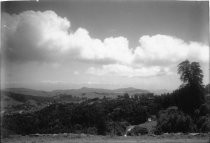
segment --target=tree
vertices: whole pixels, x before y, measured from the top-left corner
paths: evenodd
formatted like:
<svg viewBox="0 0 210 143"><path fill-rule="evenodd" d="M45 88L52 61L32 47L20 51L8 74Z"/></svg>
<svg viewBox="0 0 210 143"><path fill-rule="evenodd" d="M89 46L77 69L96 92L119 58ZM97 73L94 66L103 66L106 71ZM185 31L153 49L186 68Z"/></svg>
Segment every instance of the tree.
<svg viewBox="0 0 210 143"><path fill-rule="evenodd" d="M194 110L199 108L199 106L205 102L204 91L204 86L202 81L203 79L203 74L199 63L197 62L191 62L191 63L187 60L185 60L178 65L178 74L180 74L180 78L183 83L177 91L176 90L178 104L179 108L186 112L192 115L194 112Z"/></svg>
<svg viewBox="0 0 210 143"><path fill-rule="evenodd" d="M208 94L210 94L210 84L207 84L205 87L205 92Z"/></svg>
<svg viewBox="0 0 210 143"><path fill-rule="evenodd" d="M182 62L178 65L178 74L182 75L180 76L181 82L182 80L185 85L196 86L202 86L203 88L203 84L202 82L203 78L203 74L200 66L198 62L193 62L191 63L187 60L186 60Z"/></svg>

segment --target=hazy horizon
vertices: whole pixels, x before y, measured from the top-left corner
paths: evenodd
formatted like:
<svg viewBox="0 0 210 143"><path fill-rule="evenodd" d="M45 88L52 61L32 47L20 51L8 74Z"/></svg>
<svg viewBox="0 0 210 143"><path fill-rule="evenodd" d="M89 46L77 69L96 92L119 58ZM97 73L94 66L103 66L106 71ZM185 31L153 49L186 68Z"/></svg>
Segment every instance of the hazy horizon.
<svg viewBox="0 0 210 143"><path fill-rule="evenodd" d="M110 90L123 89L127 89L131 88L135 89L146 90L152 92L165 92L163 91L167 92L171 92L174 90L170 89L157 89L153 88L147 89L135 87L129 86L120 86L116 85L116 87L114 87L111 85L101 85L103 86L95 85L74 85L69 88L70 87L67 87L60 85L60 87L56 86L56 89L53 85L53 88L51 85L45 86L41 88L40 87L36 88L36 86L33 86L32 89L29 85L28 87L26 86L17 86L15 85L13 86L9 85L11 86L6 86L1 90L12 89L23 89L34 90L47 91L64 90L81 89L85 88L92 89L101 89Z"/></svg>
<svg viewBox="0 0 210 143"><path fill-rule="evenodd" d="M2 82L6 88L26 88L42 90L72 89L84 87L112 89L132 87L140 89L151 90L173 90L179 87L181 82L177 73L177 65L181 62L187 59L191 61L199 62L204 73L204 77L203 81L205 85L209 83L209 8L208 1L178 1L170 2L164 1L160 2L150 1L120 1L116 0L110 1L105 0L99 1L91 0L87 2L79 0L61 1L59 2L53 1L25 2L2 2L1 24L2 38L1 53L2 57L1 64L1 71Z"/></svg>

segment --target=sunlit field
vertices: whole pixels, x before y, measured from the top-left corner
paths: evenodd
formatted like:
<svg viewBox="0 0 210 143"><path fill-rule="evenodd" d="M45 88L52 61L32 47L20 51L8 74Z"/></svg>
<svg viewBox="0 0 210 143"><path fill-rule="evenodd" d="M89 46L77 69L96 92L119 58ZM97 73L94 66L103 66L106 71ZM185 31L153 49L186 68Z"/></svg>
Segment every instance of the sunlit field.
<svg viewBox="0 0 210 143"><path fill-rule="evenodd" d="M80 135L66 134L62 134L58 135L56 134L54 135L32 136L12 136L8 138L3 139L2 142L7 143L209 143L210 141L210 134L204 134L195 136L189 135L173 135L173 134L154 136L150 135L138 136L134 137L128 136L129 137L117 136L113 137L109 136L98 136L86 135L82 134Z"/></svg>

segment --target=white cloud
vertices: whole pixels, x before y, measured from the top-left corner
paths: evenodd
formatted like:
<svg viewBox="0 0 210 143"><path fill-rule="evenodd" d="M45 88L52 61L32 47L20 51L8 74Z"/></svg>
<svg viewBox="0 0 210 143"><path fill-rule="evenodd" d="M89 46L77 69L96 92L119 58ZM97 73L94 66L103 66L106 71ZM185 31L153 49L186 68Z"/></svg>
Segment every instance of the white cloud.
<svg viewBox="0 0 210 143"><path fill-rule="evenodd" d="M78 75L81 74L77 71L74 71L73 73L74 75Z"/></svg>
<svg viewBox="0 0 210 143"><path fill-rule="evenodd" d="M123 63L130 63L132 59L132 55L130 50L128 40L124 37L111 37L107 38L102 41L99 39L95 39L90 37L88 31L82 28L80 28L73 34L71 34L69 39L70 41L70 47L76 47L79 51L80 55L80 58L90 60L108 60L115 61Z"/></svg>
<svg viewBox="0 0 210 143"><path fill-rule="evenodd" d="M152 76L171 72L169 65L177 64L181 61L187 59L206 63L209 62L209 46L196 42L190 42L188 43L180 39L167 35L158 35L148 36L148 35L140 37L138 46L132 50L129 46L129 42L127 38L122 36L116 37L108 37L103 40L91 37L86 29L82 28L78 28L75 32L71 30L71 26L70 22L67 18L58 16L55 12L51 11L38 12L32 11L26 11L17 15L15 14L11 15L6 13L2 13L2 30L4 39L4 46L6 46L6 53L9 60L25 62L28 61L49 62L56 63L60 66L59 61L79 60L98 61L105 61L101 68L97 68L93 67L88 70L88 73L99 75L109 74L112 73L130 77L137 76Z"/></svg>
<svg viewBox="0 0 210 143"><path fill-rule="evenodd" d="M48 80L44 80L42 81L41 82L41 83L52 84L65 84L67 82L63 81L54 81Z"/></svg>
<svg viewBox="0 0 210 143"><path fill-rule="evenodd" d="M4 34L7 38L7 47L9 47L7 52L9 53L10 57L17 58L14 60L47 60L53 58L57 58L56 60L65 56L74 57L74 58L90 60L107 60L120 62L127 63L131 62L131 52L128 45L128 40L124 37L107 37L104 41L90 37L89 33L86 29L82 28L78 28L75 32L71 32L70 26L70 22L65 18L59 17L55 12L51 11L40 12L30 11L26 11L17 15L11 15L4 12L2 18L3 24L8 28L4 28ZM12 51L8 50L11 49Z"/></svg>
<svg viewBox="0 0 210 143"><path fill-rule="evenodd" d="M31 11L26 11L17 15L15 14L11 15L3 12L2 19L2 24L7 26L3 30L3 34L6 39L5 40L6 51L10 59L16 61L46 61L54 59L59 57L60 51L68 46L67 41L68 30L70 27L70 22L66 18L62 18L52 11L39 12Z"/></svg>
<svg viewBox="0 0 210 143"><path fill-rule="evenodd" d="M90 74L99 76L106 75L114 75L128 77L144 77L155 76L164 74L171 74L171 72L169 68L165 67L156 66L148 67L144 67L134 68L130 66L127 66L119 64L112 64L108 65L104 65L100 68L98 68L92 67L87 70L87 73Z"/></svg>
<svg viewBox="0 0 210 143"><path fill-rule="evenodd" d="M163 35L158 35L150 36L146 35L148 36L142 36L139 40L140 47L139 45L135 50L134 58L137 62L149 64L160 64L162 63L167 64L176 63L186 59L193 60L197 60L203 62L208 62L209 60L209 47L200 43L196 42L193 42L187 43L180 39L171 36Z"/></svg>

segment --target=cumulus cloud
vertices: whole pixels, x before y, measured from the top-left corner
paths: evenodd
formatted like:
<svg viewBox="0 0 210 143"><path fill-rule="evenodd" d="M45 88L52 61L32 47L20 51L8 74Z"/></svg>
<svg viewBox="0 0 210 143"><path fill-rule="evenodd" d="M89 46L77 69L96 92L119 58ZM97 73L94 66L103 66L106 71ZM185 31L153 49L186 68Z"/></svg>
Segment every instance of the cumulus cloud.
<svg viewBox="0 0 210 143"><path fill-rule="evenodd" d="M58 16L54 12L50 11L40 12L29 11L25 11L17 15L15 14L11 15L3 12L2 18L3 30L3 34L6 38L4 39L5 45L6 55L8 53L9 59L17 61L41 61L50 60L58 55L57 51L58 52L64 48L65 48L65 40L64 36L67 32L67 31L70 26L70 22L66 18L62 18ZM48 36L51 35L51 37Z"/></svg>
<svg viewBox="0 0 210 143"><path fill-rule="evenodd" d="M181 39L167 35L155 35L151 36L147 35L140 37L139 44L136 48L130 48L128 39L122 36L116 37L108 37L102 40L97 38L90 37L88 30L79 27L76 31L71 31L71 23L67 18L58 16L54 11L46 11L42 12L38 11L26 11L19 14L14 14L2 13L2 29L5 52L9 60L13 61L25 62L29 61L48 62L58 63L61 61L71 61L72 59L88 61L103 61L104 65L100 68L90 67L87 73L99 75L114 73L124 76L132 77L135 76L150 76L159 75L165 73L170 73L170 69L168 66L172 64L176 64L181 61L187 59L194 60L206 63L209 61L209 48L208 46L198 42L186 42Z"/></svg>
<svg viewBox="0 0 210 143"><path fill-rule="evenodd" d="M136 62L144 63L149 64L167 64L176 63L183 60L187 59L192 60L190 59L195 60L203 62L208 62L209 58L209 47L200 43L196 42L191 42L187 43L180 39L171 36L163 35L158 35L150 36L146 35L148 36L142 36L139 40L139 44L140 44L135 50L134 58Z"/></svg>
<svg viewBox="0 0 210 143"><path fill-rule="evenodd" d="M146 67L142 67L136 68L129 66L118 64L112 64L108 65L104 65L100 68L98 68L92 67L87 70L87 73L100 76L105 75L114 75L128 77L147 77L160 75L164 74L171 74L171 72L169 68L165 67L156 66Z"/></svg>
<svg viewBox="0 0 210 143"><path fill-rule="evenodd" d="M97 39L90 37L89 33L86 29L82 28L78 28L75 32L71 32L70 22L65 18L59 17L55 12L51 11L40 12L30 11L26 11L16 15L11 15L3 12L2 20L3 22L4 36L6 36L6 49L10 59L19 60L51 60L56 58L56 60L65 56L81 59L94 60L105 60L116 61L125 63L130 62L131 52L128 45L128 40L124 37L109 37L103 40Z"/></svg>
<svg viewBox="0 0 210 143"><path fill-rule="evenodd" d="M129 46L128 40L124 37L109 37L105 39L102 41L99 39L95 39L90 37L88 31L82 28L80 28L73 34L71 34L69 39L70 41L70 47L76 47L80 54L80 58L90 60L106 60L115 61L123 63L130 63L132 59L131 49L130 51Z"/></svg>

